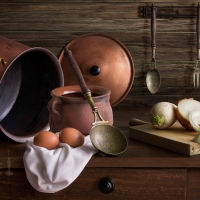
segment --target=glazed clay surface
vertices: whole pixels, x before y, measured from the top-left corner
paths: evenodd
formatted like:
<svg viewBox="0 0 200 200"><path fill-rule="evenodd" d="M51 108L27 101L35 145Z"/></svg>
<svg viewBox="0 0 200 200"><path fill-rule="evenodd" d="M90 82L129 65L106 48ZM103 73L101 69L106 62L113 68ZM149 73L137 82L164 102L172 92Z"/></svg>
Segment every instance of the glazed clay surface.
<svg viewBox="0 0 200 200"><path fill-rule="evenodd" d="M52 97L48 104L48 108L50 112L50 117L49 121L50 125L50 130L53 132L58 132L67 127L71 127L76 129L80 131L83 135L88 135L92 126L93 121L94 123L94 115L90 106L88 102L81 93L81 89L77 84L72 86L67 86L54 89L51 93ZM94 102L104 120L108 121L108 124L113 125L113 115L112 110L109 99L110 97L110 91L109 89L97 86L88 86L92 93ZM99 120L101 119L96 119Z"/></svg>

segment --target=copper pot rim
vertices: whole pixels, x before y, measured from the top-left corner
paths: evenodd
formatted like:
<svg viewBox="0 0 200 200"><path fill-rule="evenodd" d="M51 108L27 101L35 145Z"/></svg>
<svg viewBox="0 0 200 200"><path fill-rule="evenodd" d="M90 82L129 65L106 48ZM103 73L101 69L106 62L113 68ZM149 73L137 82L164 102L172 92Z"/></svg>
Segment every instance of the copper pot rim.
<svg viewBox="0 0 200 200"><path fill-rule="evenodd" d="M34 48L30 48L25 50L16 56L7 67L4 72L0 80L0 85L1 83L1 82L4 77L6 73L16 60L20 58L21 56L25 54L33 51L37 51L47 53L52 55L53 53L46 49L41 47L32 47Z"/></svg>
<svg viewBox="0 0 200 200"><path fill-rule="evenodd" d="M131 73L131 74L128 86L127 87L123 94L122 94L120 98L117 99L113 102L111 102L111 106L113 107L119 104L128 94L132 87L134 80L135 72L133 59L130 53L126 47L117 39L110 36L106 34L97 32L93 32L95 33L87 33L77 37L68 42L65 46L61 51L58 57L58 62L59 60L60 64L64 56L64 48L66 48L70 49L70 45L71 47L73 44L73 43L82 38L90 36L100 36L105 37L115 42L123 49L126 54L128 58L130 63ZM111 96L112 94L116 91L111 91Z"/></svg>

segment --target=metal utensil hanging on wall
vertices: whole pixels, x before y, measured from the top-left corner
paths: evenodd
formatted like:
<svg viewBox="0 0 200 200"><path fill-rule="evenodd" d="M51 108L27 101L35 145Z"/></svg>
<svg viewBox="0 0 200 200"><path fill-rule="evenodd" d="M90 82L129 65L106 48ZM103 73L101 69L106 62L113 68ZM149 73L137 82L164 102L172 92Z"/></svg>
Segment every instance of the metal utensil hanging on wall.
<svg viewBox="0 0 200 200"><path fill-rule="evenodd" d="M161 82L161 78L158 70L156 66L155 54L156 44L156 8L153 3L151 7L151 41L152 55L151 66L147 73L146 78L146 84L149 91L153 94L154 94L159 90Z"/></svg>

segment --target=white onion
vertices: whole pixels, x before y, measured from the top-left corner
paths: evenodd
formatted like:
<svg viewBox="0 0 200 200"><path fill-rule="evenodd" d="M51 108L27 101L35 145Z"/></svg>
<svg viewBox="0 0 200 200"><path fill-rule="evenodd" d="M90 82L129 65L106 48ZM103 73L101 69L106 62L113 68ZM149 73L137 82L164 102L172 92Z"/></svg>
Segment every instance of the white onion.
<svg viewBox="0 0 200 200"><path fill-rule="evenodd" d="M192 98L187 99L185 98L186 99L182 99L178 102L177 111L177 118L181 125L185 128L189 130L194 130L194 129L191 124L189 120L189 116L191 112L200 110L200 102L196 100L195 100Z"/></svg>
<svg viewBox="0 0 200 200"><path fill-rule="evenodd" d="M177 106L176 105L169 102L159 102L152 107L150 111L150 120L153 126L158 129L164 129L168 128L173 125L176 121L176 110Z"/></svg>
<svg viewBox="0 0 200 200"><path fill-rule="evenodd" d="M189 119L190 123L194 130L198 132L199 134L200 132L200 125L199 127L200 121L200 110L198 110L190 112L189 117Z"/></svg>

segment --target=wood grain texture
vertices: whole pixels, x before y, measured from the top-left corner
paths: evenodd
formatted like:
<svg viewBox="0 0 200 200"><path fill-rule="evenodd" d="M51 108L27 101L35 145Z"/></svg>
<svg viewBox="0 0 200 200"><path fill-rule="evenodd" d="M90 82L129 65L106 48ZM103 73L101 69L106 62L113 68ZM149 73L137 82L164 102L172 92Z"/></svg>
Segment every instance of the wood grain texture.
<svg viewBox="0 0 200 200"><path fill-rule="evenodd" d="M131 169L127 168L121 169L112 169L112 168L105 171L101 169L95 169L85 170L81 175L66 191L66 197L69 188L70 193L74 191L73 199L113 199L111 200L120 199L118 200L125 199L149 199L170 199L168 198L177 199L185 199L185 185L186 171L181 169L172 170L168 169L154 169L150 170L146 169ZM101 178L106 176L113 179L115 183L115 190L111 193L107 195L103 194L99 192L97 186L98 182ZM86 187L83 183L83 181L88 183ZM83 195L79 195L81 191L86 191L81 193Z"/></svg>
<svg viewBox="0 0 200 200"><path fill-rule="evenodd" d="M199 169L189 169L187 173L187 200L195 200L200 199L200 195L197 191L199 190L200 180L200 174Z"/></svg>
<svg viewBox="0 0 200 200"><path fill-rule="evenodd" d="M4 170L1 170L0 179L0 199L5 200L14 200L12 199L19 200L24 200L31 199L29 200L35 199L34 194L34 189L29 183L26 177L25 171L24 169L20 169L10 170L14 173L13 174L12 176L8 176L5 174L7 170L6 169L2 169Z"/></svg>
<svg viewBox="0 0 200 200"><path fill-rule="evenodd" d="M196 18L157 18L156 55L157 66L161 75L161 86L159 92L153 95L147 90L145 79L151 58L151 48L150 19L141 17L139 6L150 6L152 2L148 0L147 1L129 0L122 1L112 0L89 0L83 1L77 0L73 1L67 0L61 1L49 0L40 0L10 0L9 3L4 0L0 0L0 35L12 39L14 39L31 47L41 46L48 49L58 56L65 44L76 37L87 33L96 32L107 34L119 40L127 47L133 58L135 65L135 77L132 89L128 95L121 103L121 105L133 105L140 106L147 105L151 106L159 101L171 101L176 104L179 99L190 96L200 101L200 95L197 89L193 89L192 78L192 69L196 60ZM154 1L156 6L197 6L198 0L183 2L179 0Z"/></svg>
<svg viewBox="0 0 200 200"><path fill-rule="evenodd" d="M186 169L134 169L126 168L122 169L118 168L115 169L111 168L106 170L98 168L92 168L90 169L85 169L80 175L69 187L58 192L53 194L41 193L32 188L27 179L25 173L24 169L15 169L12 176L6 176L5 174L6 170L3 170L0 176L0 191L2 200L25 200L29 199L32 200L36 199L41 200L51 199L82 200L102 200L106 199L113 200L124 200L122 199L130 200L134 199L139 200L154 200L158 199L169 200L167 199L176 200L181 200L185 199L186 189L185 185L186 181ZM115 188L113 192L109 194L104 194L100 192L98 188L98 184L99 180L104 177L110 177L115 183Z"/></svg>

